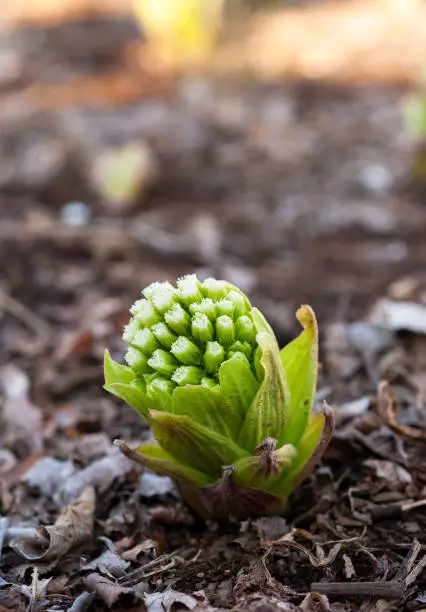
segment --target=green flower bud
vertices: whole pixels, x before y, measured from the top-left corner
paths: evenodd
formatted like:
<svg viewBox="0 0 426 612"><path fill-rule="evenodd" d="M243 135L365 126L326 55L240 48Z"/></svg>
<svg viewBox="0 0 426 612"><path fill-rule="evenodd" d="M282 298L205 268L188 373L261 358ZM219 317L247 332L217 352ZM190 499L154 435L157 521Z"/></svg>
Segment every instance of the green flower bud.
<svg viewBox="0 0 426 612"><path fill-rule="evenodd" d="M204 373L202 369L194 366L181 366L176 369L171 379L177 384L181 386L188 385L196 385L201 384L203 377Z"/></svg>
<svg viewBox="0 0 426 612"><path fill-rule="evenodd" d="M256 334L256 330L254 325L252 321L248 315L243 315L238 317L235 324L236 328L236 336L240 342L246 342L253 345Z"/></svg>
<svg viewBox="0 0 426 612"><path fill-rule="evenodd" d="M201 289L201 285L197 278L195 274L191 275L188 275L177 280L178 293L179 297L183 303L187 306L192 305L190 304L201 302L203 298L203 295Z"/></svg>
<svg viewBox="0 0 426 612"><path fill-rule="evenodd" d="M132 368L135 373L142 374L152 372L151 368L148 364L148 357L138 349L130 346L127 351L125 355L125 360L128 365Z"/></svg>
<svg viewBox="0 0 426 612"><path fill-rule="evenodd" d="M171 309L177 301L177 292L175 288L173 288L171 284L167 282L161 283L153 283L143 291L144 296L152 303L156 311L162 314Z"/></svg>
<svg viewBox="0 0 426 612"><path fill-rule="evenodd" d="M179 362L185 365L197 365L201 363L202 359L202 352L197 346L197 345L186 337L180 336L172 346L170 352L177 358Z"/></svg>
<svg viewBox="0 0 426 612"><path fill-rule="evenodd" d="M194 337L195 341L202 345L207 344L208 342L213 340L214 334L214 330L213 325L211 321L206 314L196 312L193 317L191 327L192 336Z"/></svg>
<svg viewBox="0 0 426 612"><path fill-rule="evenodd" d="M252 349L251 345L247 342L242 342L238 340L229 346L227 355L229 357L236 352L243 353L247 359L250 359L252 351Z"/></svg>
<svg viewBox="0 0 426 612"><path fill-rule="evenodd" d="M146 299L142 299L135 302L130 311L136 319L139 326L139 320L145 327L150 327L156 323L161 322L161 315L157 311L151 302Z"/></svg>
<svg viewBox="0 0 426 612"><path fill-rule="evenodd" d="M164 314L165 321L168 325L176 334L184 336L190 334L191 324L191 318L188 312L179 304L175 304L169 311Z"/></svg>
<svg viewBox="0 0 426 612"><path fill-rule="evenodd" d="M235 340L235 331L234 324L232 318L226 315L221 315L216 321L216 336L219 343L225 346L231 345Z"/></svg>
<svg viewBox="0 0 426 612"><path fill-rule="evenodd" d="M232 319L234 316L235 307L235 303L228 299L223 299L216 303L216 316L219 317L222 315L226 315L230 317Z"/></svg>
<svg viewBox="0 0 426 612"><path fill-rule="evenodd" d="M312 414L316 384L318 357L318 329L313 311L307 306L300 307L296 315L303 328L299 336L280 351L274 333L264 317L238 288L225 281L210 279L200 283L194 274L178 279L176 288L169 283L154 283L143 290L143 297L131 307L132 318L122 334L129 347L125 356L126 366L115 362L105 353L105 389L133 406L150 425L158 445L146 444L133 451L120 442L121 451L147 467L176 479L184 498L204 517L216 519L227 518L232 515L241 518L282 512L292 491L315 467L331 438L334 419L329 409Z"/></svg>
<svg viewBox="0 0 426 612"><path fill-rule="evenodd" d="M140 328L140 325L138 321L139 320L133 319L125 326L123 333L123 340L129 344L133 343L133 339Z"/></svg>
<svg viewBox="0 0 426 612"><path fill-rule="evenodd" d="M205 298L199 303L194 303L189 306L189 309L192 315L195 315L197 313L204 314L212 321L214 321L216 317L216 306L214 301L210 298Z"/></svg>
<svg viewBox="0 0 426 612"><path fill-rule="evenodd" d="M173 344L177 339L177 337L164 322L159 322L151 327L152 332L162 346L164 348L169 350Z"/></svg>
<svg viewBox="0 0 426 612"><path fill-rule="evenodd" d="M207 278L202 284L202 290L205 296L211 299L215 302L220 301L221 299L226 297L229 291L229 285L224 281L217 280L213 278Z"/></svg>
<svg viewBox="0 0 426 612"><path fill-rule="evenodd" d="M162 349L158 349L154 351L152 357L148 361L148 365L154 370L159 373L165 376L172 377L175 371L179 364L174 357L170 353Z"/></svg>
<svg viewBox="0 0 426 612"><path fill-rule="evenodd" d="M247 301L242 294L234 290L229 292L227 296L227 300L231 301L234 305L234 309L237 316L243 316L247 311Z"/></svg>
<svg viewBox="0 0 426 612"><path fill-rule="evenodd" d="M225 348L215 341L207 343L206 350L204 354L204 359L203 361L206 372L212 375L216 373L221 365L225 358Z"/></svg>
<svg viewBox="0 0 426 612"><path fill-rule="evenodd" d="M148 328L144 328L137 331L133 339L132 344L134 346L141 350L141 351L147 355L151 355L160 346L155 336L152 331Z"/></svg>
<svg viewBox="0 0 426 612"><path fill-rule="evenodd" d="M146 391L149 396L155 396L159 392L164 393L171 394L176 386L174 382L164 377L158 376L151 381L147 384Z"/></svg>

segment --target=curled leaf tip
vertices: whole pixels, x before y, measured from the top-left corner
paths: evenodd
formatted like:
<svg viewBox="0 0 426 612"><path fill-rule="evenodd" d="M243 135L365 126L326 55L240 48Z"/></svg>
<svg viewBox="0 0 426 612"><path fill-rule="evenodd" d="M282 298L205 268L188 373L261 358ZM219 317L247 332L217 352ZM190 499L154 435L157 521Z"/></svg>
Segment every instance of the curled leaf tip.
<svg viewBox="0 0 426 612"><path fill-rule="evenodd" d="M313 309L308 305L303 305L296 311L296 318L305 329L315 329L317 326L316 318Z"/></svg>

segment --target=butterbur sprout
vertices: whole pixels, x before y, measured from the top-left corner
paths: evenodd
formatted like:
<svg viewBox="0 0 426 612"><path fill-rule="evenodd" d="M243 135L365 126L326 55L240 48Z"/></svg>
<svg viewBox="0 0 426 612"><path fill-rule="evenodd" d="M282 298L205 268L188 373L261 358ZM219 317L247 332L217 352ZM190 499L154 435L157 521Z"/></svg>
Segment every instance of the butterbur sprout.
<svg viewBox="0 0 426 612"><path fill-rule="evenodd" d="M155 441L132 450L123 442L117 442L123 452L148 468L174 479L187 503L206 519L244 518L282 513L292 492L312 471L327 447L333 433L333 413L327 406L319 412L312 411L316 387L318 363L318 330L315 315L309 306L300 307L295 315L303 328L299 336L280 350L275 335L264 317L238 288L225 281L208 279L201 283L194 274L178 279L176 288L169 283L153 283L142 291L143 297L131 307L132 317L122 336L129 347L125 356L125 366L113 361L107 350L105 354L105 389L131 405L151 427Z"/></svg>

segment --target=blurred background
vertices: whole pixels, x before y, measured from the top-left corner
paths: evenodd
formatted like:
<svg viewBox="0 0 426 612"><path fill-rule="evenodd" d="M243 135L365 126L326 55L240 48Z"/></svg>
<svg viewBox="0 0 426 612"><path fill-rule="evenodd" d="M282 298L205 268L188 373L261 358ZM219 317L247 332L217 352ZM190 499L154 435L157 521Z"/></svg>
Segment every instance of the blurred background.
<svg viewBox="0 0 426 612"><path fill-rule="evenodd" d="M306 300L317 310L320 321L353 320L363 316L378 297L389 291L414 291L424 280L426 212L425 169L426 100L423 83L426 72L426 3L418 0L14 0L1 9L0 24L0 231L1 348L4 355L34 362L34 355L51 354L53 344L60 357L84 357L97 369L104 345L116 337L128 315L127 308L145 284L195 271L201 276L224 277L247 292L271 320L282 341L295 331L294 309ZM91 377L90 369L74 375Z"/></svg>
<svg viewBox="0 0 426 612"><path fill-rule="evenodd" d="M312 581L385 580L395 586L410 585L403 597L405 606L424 606L423 558L414 566L425 532L426 469L424 448L426 415L426 1L414 0L2 0L0 15L0 516L0 543L6 543L0 565L0 610L87 609L70 601L84 589L90 610L105 609L90 600L94 589L110 609L120 610L115 598L129 596L128 578L138 580L141 593L164 588L204 591L211 601L227 607L230 595L259 589L293 602L296 587L304 598ZM241 537L195 526L177 500L169 502L171 489L152 484L111 444L117 437L135 447L149 434L138 414L102 390L104 348L119 362L125 353L120 334L129 317L129 308L145 285L194 272L236 283L268 317L283 345L299 330L293 313L303 303L312 304L320 324L321 367L317 399L336 406L337 432L324 464L294 504L296 524L321 538L302 541L314 551L300 556L274 552L266 563L264 539L274 540L284 527L258 527L254 547L245 526ZM96 487L97 504L77 501L68 513L71 537L61 526L61 550L27 527L56 524L60 505L76 499L86 485ZM386 378L398 392L399 408L374 403L379 381ZM30 557L7 544L20 524L34 539ZM69 548L84 541L84 551L69 559ZM264 570L252 562L258 549Z"/></svg>

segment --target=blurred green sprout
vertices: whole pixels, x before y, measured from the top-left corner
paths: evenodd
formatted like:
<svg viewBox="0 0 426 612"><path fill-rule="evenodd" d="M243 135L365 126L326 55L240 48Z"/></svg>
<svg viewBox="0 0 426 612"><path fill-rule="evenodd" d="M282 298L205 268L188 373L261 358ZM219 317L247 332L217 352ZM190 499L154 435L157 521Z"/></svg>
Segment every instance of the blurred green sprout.
<svg viewBox="0 0 426 612"><path fill-rule="evenodd" d="M422 181L426 178L426 73L423 77L420 89L416 92L411 93L404 98L402 108L405 126L414 143L411 167L412 178Z"/></svg>

